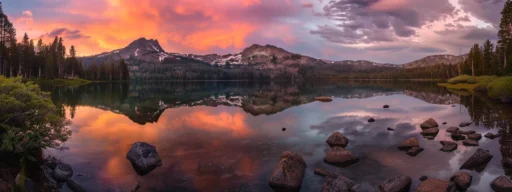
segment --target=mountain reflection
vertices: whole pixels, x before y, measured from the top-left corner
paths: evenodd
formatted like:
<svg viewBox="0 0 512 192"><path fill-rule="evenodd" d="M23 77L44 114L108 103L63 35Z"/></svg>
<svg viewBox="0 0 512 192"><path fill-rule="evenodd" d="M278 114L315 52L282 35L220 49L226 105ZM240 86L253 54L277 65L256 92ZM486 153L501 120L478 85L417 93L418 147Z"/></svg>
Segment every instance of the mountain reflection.
<svg viewBox="0 0 512 192"><path fill-rule="evenodd" d="M512 176L512 170L508 170L501 165L501 158L512 157L511 106L500 104L482 96L448 91L431 83L410 84L397 82L357 82L331 83L327 82L295 85L291 84L230 82L201 82L191 83L165 82L133 83L100 83L77 87L42 87L52 92L52 99L72 121L73 136L66 145L71 150L62 152L48 151L71 164L83 177L75 178L90 191L114 191L131 187L137 180L145 191L269 191L268 178L283 151L291 150L302 155L308 164L308 169L323 168L338 172L361 183L366 191L376 191L374 187L390 175L400 173L416 178L425 175L447 180L477 148L461 146L454 153L439 153L440 140L451 140L449 134L442 130L468 120L475 123L469 128L483 134L487 132L503 132L503 138L494 140L482 139L480 147L490 150L495 156L482 175L473 174L473 191L487 191L490 177L502 174ZM361 161L347 168L336 169L322 162L326 147L325 140L334 131L340 131L351 140L347 148L361 157ZM155 145L163 161L163 165L144 177L136 175L125 156L131 144L138 141L144 141ZM440 123L447 122L433 141L421 139L419 124L431 116ZM399 143L412 136L418 137L425 151L415 158L411 158L395 148ZM318 191L323 183L322 179L307 171L302 191ZM314 102L314 97L320 95L336 97L332 103ZM368 123L368 118L375 118L378 123ZM389 109L382 109L383 104L391 105ZM387 131L388 126L396 131ZM413 186L419 183L414 178Z"/></svg>

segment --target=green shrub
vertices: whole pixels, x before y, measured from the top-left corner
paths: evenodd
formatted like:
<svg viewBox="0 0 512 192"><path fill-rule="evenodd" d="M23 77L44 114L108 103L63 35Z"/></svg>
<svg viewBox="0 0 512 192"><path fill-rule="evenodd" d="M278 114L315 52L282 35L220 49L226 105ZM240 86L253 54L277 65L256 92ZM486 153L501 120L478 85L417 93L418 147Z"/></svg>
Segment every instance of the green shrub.
<svg viewBox="0 0 512 192"><path fill-rule="evenodd" d="M21 78L6 78L0 75L0 138L1 142L0 146L0 150L8 151L25 155L40 149L51 148L57 148L70 137L71 132L67 127L69 123L61 114L56 106L52 102L49 94L41 91L39 87L31 82L23 83Z"/></svg>
<svg viewBox="0 0 512 192"><path fill-rule="evenodd" d="M477 84L478 83L488 84L495 80L499 78L500 77L494 76L477 76L475 77L469 78L467 81L467 83Z"/></svg>
<svg viewBox="0 0 512 192"><path fill-rule="evenodd" d="M487 88L488 90L488 94L491 98L496 99L500 99L503 101L510 101L511 98L512 100L512 77L503 77L496 80L489 84Z"/></svg>
<svg viewBox="0 0 512 192"><path fill-rule="evenodd" d="M467 75L462 75L460 76L459 76L452 78L448 80L448 83L452 84L465 83L469 83L469 81L474 82L476 82L476 77Z"/></svg>

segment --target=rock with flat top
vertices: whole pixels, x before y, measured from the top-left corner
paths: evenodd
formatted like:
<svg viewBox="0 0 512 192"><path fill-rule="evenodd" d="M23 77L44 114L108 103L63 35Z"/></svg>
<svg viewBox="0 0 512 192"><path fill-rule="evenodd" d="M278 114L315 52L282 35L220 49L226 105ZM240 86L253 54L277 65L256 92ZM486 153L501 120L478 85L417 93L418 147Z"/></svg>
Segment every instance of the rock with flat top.
<svg viewBox="0 0 512 192"><path fill-rule="evenodd" d="M412 178L408 176L398 175L395 176L387 179L385 181L378 186L380 191L383 192L409 192L411 186L412 180Z"/></svg>
<svg viewBox="0 0 512 192"><path fill-rule="evenodd" d="M445 131L451 133L458 131L459 131L459 128L457 127L450 127Z"/></svg>
<svg viewBox="0 0 512 192"><path fill-rule="evenodd" d="M427 120L420 124L420 126L423 130L426 129L437 127L439 127L438 123L433 119L431 118Z"/></svg>
<svg viewBox="0 0 512 192"><path fill-rule="evenodd" d="M464 131L460 130L459 133L464 135L475 134L476 132L472 130Z"/></svg>
<svg viewBox="0 0 512 192"><path fill-rule="evenodd" d="M457 143L449 141L442 141L440 142L443 146L440 150L444 152L451 152L457 149L458 145Z"/></svg>
<svg viewBox="0 0 512 192"><path fill-rule="evenodd" d="M360 159L354 155L349 151L341 147L334 147L330 149L329 149L324 158L324 162L334 165L344 167L351 165L355 163Z"/></svg>
<svg viewBox="0 0 512 192"><path fill-rule="evenodd" d="M436 136L438 134L439 130L438 128L428 128L430 129L425 129L419 133L422 135L425 136Z"/></svg>
<svg viewBox="0 0 512 192"><path fill-rule="evenodd" d="M323 96L318 96L320 97L315 97L314 99L321 102L331 102L333 99L331 97Z"/></svg>
<svg viewBox="0 0 512 192"><path fill-rule="evenodd" d="M482 134L478 133L474 133L476 134L472 134L468 135L468 138L474 140L478 141L482 139Z"/></svg>
<svg viewBox="0 0 512 192"><path fill-rule="evenodd" d="M479 146L479 145L478 141L470 139L466 139L463 141L463 145L468 146Z"/></svg>
<svg viewBox="0 0 512 192"><path fill-rule="evenodd" d="M469 174L465 172L459 171L450 179L453 183L454 182L458 190L465 191L471 186L472 180L472 176Z"/></svg>
<svg viewBox="0 0 512 192"><path fill-rule="evenodd" d="M411 137L413 138L410 138L402 142L398 147L398 149L403 150L408 150L414 147L419 147L419 142L417 138L415 137Z"/></svg>
<svg viewBox="0 0 512 192"><path fill-rule="evenodd" d="M420 184L416 189L415 192L455 192L456 190L455 184L452 182L437 179L433 179L429 178L422 182Z"/></svg>
<svg viewBox="0 0 512 192"><path fill-rule="evenodd" d="M423 148L419 147L414 147L412 148L406 152L407 155L415 157L413 156L416 156L424 150Z"/></svg>
<svg viewBox="0 0 512 192"><path fill-rule="evenodd" d="M491 188L496 192L511 192L512 190L512 181L506 177L504 176L500 176L493 180L491 184Z"/></svg>
<svg viewBox="0 0 512 192"><path fill-rule="evenodd" d="M319 168L315 168L314 173L316 175L325 176L323 177L334 175L336 174L331 173L324 169Z"/></svg>
<svg viewBox="0 0 512 192"><path fill-rule="evenodd" d="M457 141L466 139L466 136L463 135L458 132L460 131L454 131L456 132L452 132L451 137L454 141Z"/></svg>
<svg viewBox="0 0 512 192"><path fill-rule="evenodd" d="M489 139L494 139L500 136L500 134L494 134L489 132L487 133L483 136Z"/></svg>
<svg viewBox="0 0 512 192"><path fill-rule="evenodd" d="M336 146L345 147L347 146L349 141L348 138L343 135L339 132L334 132L326 141L326 143L330 145L331 147Z"/></svg>
<svg viewBox="0 0 512 192"><path fill-rule="evenodd" d="M276 191L299 191L301 187L305 172L307 166L304 160L301 156L297 154L292 152L286 151L282 155L278 163L273 172L269 181L269 185Z"/></svg>
<svg viewBox="0 0 512 192"><path fill-rule="evenodd" d="M459 124L459 127L466 127L471 125L473 123L469 122L463 122Z"/></svg>
<svg viewBox="0 0 512 192"><path fill-rule="evenodd" d="M487 165L488 163L493 157L488 150L485 150L481 148L478 148L472 156L467 160L464 163L460 168L461 169L473 170L479 172L479 173L483 171Z"/></svg>

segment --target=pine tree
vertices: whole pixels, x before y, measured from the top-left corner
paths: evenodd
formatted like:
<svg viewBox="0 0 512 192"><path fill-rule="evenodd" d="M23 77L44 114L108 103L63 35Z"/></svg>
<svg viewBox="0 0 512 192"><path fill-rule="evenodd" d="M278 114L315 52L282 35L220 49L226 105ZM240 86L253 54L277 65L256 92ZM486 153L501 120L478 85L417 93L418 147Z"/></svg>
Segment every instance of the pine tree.
<svg viewBox="0 0 512 192"><path fill-rule="evenodd" d="M77 64L76 55L76 51L74 46L72 45L70 49L70 64L69 64L71 68L71 77L74 78L75 68L75 67Z"/></svg>
<svg viewBox="0 0 512 192"><path fill-rule="evenodd" d="M41 78L42 72L42 67L44 64L44 60L46 56L46 52L45 49L46 49L43 43L42 39L39 39L38 43L37 44L37 53L38 63L37 61L38 69L38 78Z"/></svg>
<svg viewBox="0 0 512 192"><path fill-rule="evenodd" d="M509 59L510 53L510 44L512 41L512 34L511 30L512 26L512 2L509 0L507 0L505 4L504 8L501 13L502 16L499 28L500 28L498 34L498 47L499 52L498 54L501 59L500 60L501 65L500 68L505 68L509 65L507 63Z"/></svg>
<svg viewBox="0 0 512 192"><path fill-rule="evenodd" d="M483 48L483 59L484 63L481 67L482 75L488 75L486 74L492 75L490 74L495 74L496 71L495 66L495 62L494 55L493 50L494 52L494 46L489 39L484 43Z"/></svg>

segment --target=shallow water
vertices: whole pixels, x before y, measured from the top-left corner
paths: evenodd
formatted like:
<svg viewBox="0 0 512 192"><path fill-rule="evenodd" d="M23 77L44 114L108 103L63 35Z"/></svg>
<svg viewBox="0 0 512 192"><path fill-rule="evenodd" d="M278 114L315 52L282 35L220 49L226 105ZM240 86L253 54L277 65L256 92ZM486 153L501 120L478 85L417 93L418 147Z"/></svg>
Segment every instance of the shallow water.
<svg viewBox="0 0 512 192"><path fill-rule="evenodd" d="M154 83L112 84L94 84L81 87L52 89L52 99L65 110L66 116L72 120L73 136L65 145L69 149L64 151L48 150L46 154L55 156L72 166L75 173L73 178L90 191L128 191L139 181L142 191L272 191L267 182L283 151L292 151L302 155L308 165L301 192L320 191L324 178L313 174L314 168L323 168L343 175L362 185L362 191L378 191L377 186L388 177L399 173L413 178L412 192L419 183L418 177L424 176L448 180L473 153L479 147L466 147L458 140L459 147L456 151L449 153L439 151L443 140L452 141L446 129L466 121L475 122L462 130L474 130L482 134L504 130L504 137L492 140L484 138L480 141L480 148L489 150L494 157L482 173L471 171L473 183L469 191L491 191L489 184L495 178L506 173L501 163L502 157L512 157L511 106L496 103L485 97L462 92L453 93L429 83L385 82L324 83L301 85L255 84L240 82L223 83L216 82L183 83L160 82ZM138 141L144 141L156 146L164 165L144 176L138 176L125 156L131 144ZM329 146L324 142L330 134L338 131L350 139L347 149L358 155L361 161L348 167L342 168L323 163L323 157ZM434 141L421 138L419 124L429 118L433 118L440 124L445 121ZM396 148L401 142L410 137L418 137L420 144L426 150L412 158ZM333 102L325 103L314 101L313 97L320 95L334 96ZM375 124L366 122L371 117L376 118ZM384 104L391 105L389 109L382 109ZM507 170L508 177L512 176L512 170ZM388 132L388 127L396 129ZM70 191L64 187L63 191Z"/></svg>

